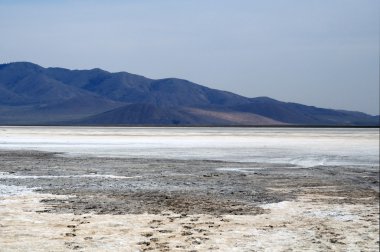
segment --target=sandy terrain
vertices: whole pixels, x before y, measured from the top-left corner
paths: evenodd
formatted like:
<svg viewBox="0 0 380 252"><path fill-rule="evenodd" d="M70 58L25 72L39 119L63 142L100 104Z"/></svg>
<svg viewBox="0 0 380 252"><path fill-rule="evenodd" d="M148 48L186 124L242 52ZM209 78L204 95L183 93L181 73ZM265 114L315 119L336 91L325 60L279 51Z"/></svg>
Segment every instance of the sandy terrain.
<svg viewBox="0 0 380 252"><path fill-rule="evenodd" d="M67 157L57 153L14 151L1 151L0 156L0 251L168 251L379 251L379 167L321 167L304 168L282 165L195 160L181 160Z"/></svg>

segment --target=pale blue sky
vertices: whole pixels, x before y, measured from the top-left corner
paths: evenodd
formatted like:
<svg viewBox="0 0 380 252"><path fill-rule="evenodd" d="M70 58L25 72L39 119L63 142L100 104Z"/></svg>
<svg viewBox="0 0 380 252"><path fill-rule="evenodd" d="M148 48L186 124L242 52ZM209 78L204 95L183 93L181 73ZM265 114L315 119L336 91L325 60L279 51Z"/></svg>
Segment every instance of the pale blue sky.
<svg viewBox="0 0 380 252"><path fill-rule="evenodd" d="M277 99L330 108L364 111L373 114L379 114L379 15L380 5L378 0L124 0L0 0L0 62L29 61L45 66L58 66L73 69L86 69L99 67L109 71L126 71L154 78L179 77L210 87L231 91L248 97L267 96Z"/></svg>

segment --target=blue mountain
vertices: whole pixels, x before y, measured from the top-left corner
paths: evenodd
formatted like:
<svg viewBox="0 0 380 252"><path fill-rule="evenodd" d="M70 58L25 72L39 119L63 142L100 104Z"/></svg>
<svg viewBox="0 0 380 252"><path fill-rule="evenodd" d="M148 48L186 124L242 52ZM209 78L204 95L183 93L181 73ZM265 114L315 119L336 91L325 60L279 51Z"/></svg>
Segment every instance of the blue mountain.
<svg viewBox="0 0 380 252"><path fill-rule="evenodd" d="M0 125L32 125L51 124L74 125L314 125L347 126L379 126L379 116L372 116L365 113L321 108L294 103L288 103L279 101L266 97L249 98L228 92L209 88L189 81L175 78L160 79L156 80L125 72L111 73L100 69L82 70L72 70L61 68L45 68L29 62L18 62L0 65Z"/></svg>

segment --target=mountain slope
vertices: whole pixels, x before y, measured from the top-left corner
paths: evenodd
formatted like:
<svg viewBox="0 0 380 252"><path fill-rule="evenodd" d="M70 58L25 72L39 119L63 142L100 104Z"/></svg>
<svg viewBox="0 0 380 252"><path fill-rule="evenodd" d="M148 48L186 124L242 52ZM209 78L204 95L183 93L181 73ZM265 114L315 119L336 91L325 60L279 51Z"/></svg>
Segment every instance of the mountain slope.
<svg viewBox="0 0 380 252"><path fill-rule="evenodd" d="M0 123L15 124L34 124L76 119L91 114L95 114L115 108L122 105L120 102L114 101L77 87L68 85L44 73L46 69L34 64L22 62L4 65L0 65Z"/></svg>
<svg viewBox="0 0 380 252"><path fill-rule="evenodd" d="M287 123L303 125L374 125L379 124L378 117L365 114L364 113L348 111L319 108L295 103L288 103L279 101L266 97L258 97L256 98L251 98L249 103L235 106L231 108L231 109L243 112L252 113L260 115L276 120Z"/></svg>
<svg viewBox="0 0 380 252"><path fill-rule="evenodd" d="M156 80L149 79L141 76L125 72L111 73L98 69L78 71L70 71L65 69L55 68L47 68L45 74L68 85L77 87L109 99L127 103L148 103L160 106L219 106L247 103L248 99L238 95L224 91L216 90L205 87L188 81L175 78L171 78Z"/></svg>
<svg viewBox="0 0 380 252"><path fill-rule="evenodd" d="M158 106L151 104L131 104L93 116L76 121L70 122L70 124L91 125L173 125L247 125L284 125L281 122L250 113L247 113L231 111L226 112L224 111L210 110L195 108Z"/></svg>
<svg viewBox="0 0 380 252"><path fill-rule="evenodd" d="M263 97L249 98L224 91L213 89L185 80L174 78L170 78L155 80L125 72L111 73L100 69L82 70L72 70L61 68L45 68L29 62L18 62L7 64L0 64L0 124L77 124L118 125L124 124L133 125L280 125L284 124L311 125L379 125L379 117L357 112L318 108L294 103L287 103Z"/></svg>

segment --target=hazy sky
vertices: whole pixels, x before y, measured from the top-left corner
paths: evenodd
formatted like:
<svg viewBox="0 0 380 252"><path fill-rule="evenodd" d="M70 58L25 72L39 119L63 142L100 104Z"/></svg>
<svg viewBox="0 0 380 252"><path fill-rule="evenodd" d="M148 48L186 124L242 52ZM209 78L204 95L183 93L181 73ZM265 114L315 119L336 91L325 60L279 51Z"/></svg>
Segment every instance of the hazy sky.
<svg viewBox="0 0 380 252"><path fill-rule="evenodd" d="M29 61L45 66L58 66L73 69L86 69L99 67L109 71L125 71L153 78L175 77L187 79L209 87L231 91L249 97L266 96L285 101L289 101L330 108L356 110L379 115L379 15L380 5L378 0L123 0L0 0L0 62Z"/></svg>

